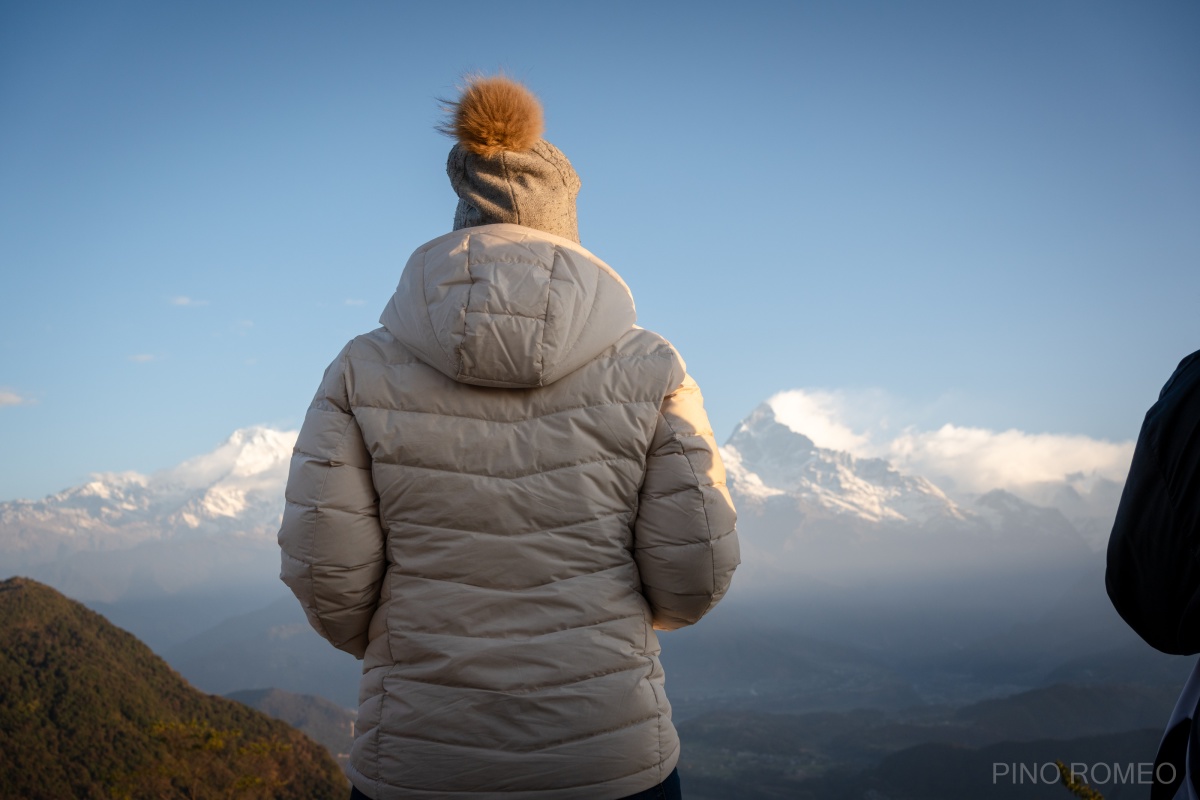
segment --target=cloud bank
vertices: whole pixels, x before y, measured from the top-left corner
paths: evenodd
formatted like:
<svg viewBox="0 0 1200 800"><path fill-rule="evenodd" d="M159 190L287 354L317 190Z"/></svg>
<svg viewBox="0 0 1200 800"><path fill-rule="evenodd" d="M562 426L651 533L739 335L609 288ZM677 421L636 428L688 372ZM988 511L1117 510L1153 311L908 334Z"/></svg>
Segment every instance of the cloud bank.
<svg viewBox="0 0 1200 800"><path fill-rule="evenodd" d="M1133 441L1113 442L1072 434L1031 433L1015 429L1000 431L946 424L935 430L922 430L910 425L894 431L889 423L899 404L877 391L856 393L803 389L781 392L768 400L780 422L812 439L817 446L847 451L859 457L883 457L901 470L929 478L950 494L969 495L1000 488L1025 496L1043 496L1047 485L1069 485L1084 493L1101 484L1124 482L1133 452Z"/></svg>
<svg viewBox="0 0 1200 800"><path fill-rule="evenodd" d="M1111 442L1078 435L1028 433L1014 429L998 432L986 429L962 427L948 424L932 432L906 430L888 444L888 458L900 468L929 476L953 491L979 492L994 488L1005 488L1017 492L1042 484L1058 482L1087 485L1103 479L1123 483L1132 457L1134 442Z"/></svg>

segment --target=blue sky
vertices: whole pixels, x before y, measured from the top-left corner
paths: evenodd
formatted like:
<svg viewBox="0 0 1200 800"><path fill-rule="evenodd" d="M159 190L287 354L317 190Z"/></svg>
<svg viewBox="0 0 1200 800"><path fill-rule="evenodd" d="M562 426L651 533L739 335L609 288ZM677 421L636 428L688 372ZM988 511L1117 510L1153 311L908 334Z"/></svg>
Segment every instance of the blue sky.
<svg viewBox="0 0 1200 800"><path fill-rule="evenodd" d="M256 423L295 428L326 364L349 338L374 326L411 250L450 229L455 200L443 172L449 141L435 132L439 103L465 71L503 69L535 89L546 108L547 136L570 157L584 182L579 204L582 243L620 272L634 290L641 322L674 341L702 386L719 439L766 397L794 388L870 399L897 426L959 426L1128 441L1174 364L1200 345L1200 11L1195 2L827 3L504 3L309 3L5 2L0 16L0 499L45 496L98 471L152 471L210 449L236 428Z"/></svg>

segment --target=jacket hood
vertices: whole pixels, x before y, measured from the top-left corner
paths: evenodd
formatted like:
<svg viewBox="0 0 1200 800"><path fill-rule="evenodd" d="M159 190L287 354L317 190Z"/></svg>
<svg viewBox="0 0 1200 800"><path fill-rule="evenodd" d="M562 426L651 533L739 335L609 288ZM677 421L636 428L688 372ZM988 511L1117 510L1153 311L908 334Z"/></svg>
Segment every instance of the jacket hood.
<svg viewBox="0 0 1200 800"><path fill-rule="evenodd" d="M437 238L417 249L406 264L397 289L379 319L388 331L426 363L456 381L480 386L525 388L548 385L585 364L615 342L635 324L636 312L630 289L611 267L571 240L514 224L494 224L458 230Z"/></svg>

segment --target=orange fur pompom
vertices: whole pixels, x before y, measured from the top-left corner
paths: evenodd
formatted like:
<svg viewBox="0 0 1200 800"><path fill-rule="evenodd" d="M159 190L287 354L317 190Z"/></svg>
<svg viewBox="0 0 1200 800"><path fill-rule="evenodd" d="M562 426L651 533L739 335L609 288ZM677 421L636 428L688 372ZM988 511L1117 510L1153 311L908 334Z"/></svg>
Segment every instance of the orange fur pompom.
<svg viewBox="0 0 1200 800"><path fill-rule="evenodd" d="M501 75L469 77L458 101L446 102L446 109L452 116L439 130L454 137L467 149L480 156L490 157L506 151L529 150L540 139L543 129L542 107L536 97L522 84Z"/></svg>

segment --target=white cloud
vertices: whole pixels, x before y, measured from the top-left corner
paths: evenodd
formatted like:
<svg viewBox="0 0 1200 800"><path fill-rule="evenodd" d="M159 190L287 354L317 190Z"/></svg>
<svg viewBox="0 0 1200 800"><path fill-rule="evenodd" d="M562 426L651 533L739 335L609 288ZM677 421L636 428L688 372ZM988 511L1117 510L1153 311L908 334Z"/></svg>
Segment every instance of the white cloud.
<svg viewBox="0 0 1200 800"><path fill-rule="evenodd" d="M1080 435L1031 433L1013 429L1001 432L946 424L936 431L906 430L889 442L886 456L897 466L910 472L925 475L949 490L975 493L1001 487L1022 494L1041 484L1063 482L1086 484L1101 479L1123 482L1132 456L1133 442L1109 442Z"/></svg>
<svg viewBox="0 0 1200 800"><path fill-rule="evenodd" d="M795 431L809 437L818 447L846 451L863 456L871 448L869 435L864 431L855 431L847 417L850 404L847 393L818 390L792 390L777 394L768 400L778 421Z"/></svg>
<svg viewBox="0 0 1200 800"><path fill-rule="evenodd" d="M365 301L361 299L345 299L343 302L344 305L349 306L361 306L365 305Z"/></svg>
<svg viewBox="0 0 1200 800"><path fill-rule="evenodd" d="M1003 431L946 424L935 430L922 430L912 424L897 431L889 425L890 417L904 415L902 404L880 391L852 392L803 389L783 392L768 400L780 422L812 439L817 446L847 451L859 457L883 457L903 471L924 476L954 495L974 494L1001 488L1031 499L1044 495L1048 485L1068 484L1084 493L1107 481L1123 483L1135 447L1132 441L1112 442L1075 434L1031 433L1015 429Z"/></svg>
<svg viewBox="0 0 1200 800"><path fill-rule="evenodd" d="M172 305L195 307L208 305L208 301L194 299L187 296L180 295L171 297L169 301Z"/></svg>
<svg viewBox="0 0 1200 800"><path fill-rule="evenodd" d="M0 407L14 406L27 404L31 402L30 398L22 395L10 389L0 388Z"/></svg>

